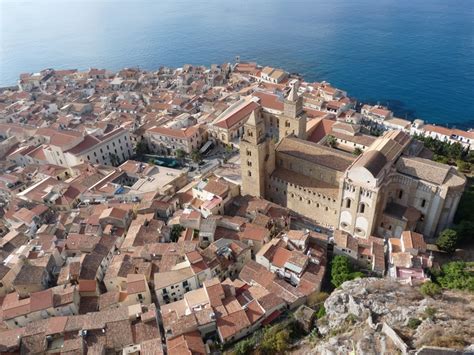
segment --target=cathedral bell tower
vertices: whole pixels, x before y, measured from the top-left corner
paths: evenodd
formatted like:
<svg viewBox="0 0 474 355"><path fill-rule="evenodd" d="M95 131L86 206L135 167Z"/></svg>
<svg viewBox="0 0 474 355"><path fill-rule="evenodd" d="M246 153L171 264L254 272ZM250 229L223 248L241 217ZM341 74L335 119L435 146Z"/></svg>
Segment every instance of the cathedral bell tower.
<svg viewBox="0 0 474 355"><path fill-rule="evenodd" d="M284 107L283 114L279 116L279 140L290 135L293 135L298 138L302 139L306 139L306 116L303 110L303 98L298 95L299 81L295 80L291 82L291 89L288 95L284 100Z"/></svg>
<svg viewBox="0 0 474 355"><path fill-rule="evenodd" d="M259 110L254 110L247 121L244 126L244 133L240 145L240 149L242 184L242 195L250 195L260 197L265 197L265 181L267 176L273 172L274 160L274 154L271 150L270 140L266 137L265 130L265 126Z"/></svg>

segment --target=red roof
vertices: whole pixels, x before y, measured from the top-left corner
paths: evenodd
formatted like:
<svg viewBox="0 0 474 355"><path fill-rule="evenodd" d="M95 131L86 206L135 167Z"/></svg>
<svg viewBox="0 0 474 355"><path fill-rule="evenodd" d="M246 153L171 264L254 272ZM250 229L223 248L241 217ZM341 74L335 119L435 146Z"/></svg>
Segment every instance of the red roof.
<svg viewBox="0 0 474 355"><path fill-rule="evenodd" d="M194 135L198 132L199 128L198 124L197 126L193 126L183 129L173 129L162 127L154 127L148 130L149 132L158 134L159 135L171 137L181 139L187 139Z"/></svg>
<svg viewBox="0 0 474 355"><path fill-rule="evenodd" d="M271 93L260 91L259 92L255 92L253 95L259 98L260 98L260 105L264 108L266 108L274 110L283 111L284 107L283 101L279 100L281 99L276 95Z"/></svg>
<svg viewBox="0 0 474 355"><path fill-rule="evenodd" d="M238 110L233 112L227 116L223 119L215 123L215 126L228 129L231 128L243 120L248 118L252 111L258 108L258 104L250 100L246 105L242 107Z"/></svg>

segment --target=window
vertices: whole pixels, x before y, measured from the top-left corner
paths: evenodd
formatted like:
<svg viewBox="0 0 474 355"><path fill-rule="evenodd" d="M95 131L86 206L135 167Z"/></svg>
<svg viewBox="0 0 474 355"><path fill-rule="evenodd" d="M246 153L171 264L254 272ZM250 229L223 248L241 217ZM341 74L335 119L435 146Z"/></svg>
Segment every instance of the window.
<svg viewBox="0 0 474 355"><path fill-rule="evenodd" d="M247 164L250 168L252 166L252 162L251 161L247 161Z"/></svg>
<svg viewBox="0 0 474 355"><path fill-rule="evenodd" d="M248 176L251 177L252 175L251 171L249 169L248 174Z"/></svg>
<svg viewBox="0 0 474 355"><path fill-rule="evenodd" d="M350 199L346 199L346 208L350 208L351 206L351 200Z"/></svg>
<svg viewBox="0 0 474 355"><path fill-rule="evenodd" d="M401 199L402 199L403 195L403 190L399 190L398 194L398 198Z"/></svg>
<svg viewBox="0 0 474 355"><path fill-rule="evenodd" d="M421 206L423 209L426 205L426 200L424 199L423 198L421 202Z"/></svg>
<svg viewBox="0 0 474 355"><path fill-rule="evenodd" d="M359 208L359 213L364 213L365 211L365 205L364 203L360 203Z"/></svg>

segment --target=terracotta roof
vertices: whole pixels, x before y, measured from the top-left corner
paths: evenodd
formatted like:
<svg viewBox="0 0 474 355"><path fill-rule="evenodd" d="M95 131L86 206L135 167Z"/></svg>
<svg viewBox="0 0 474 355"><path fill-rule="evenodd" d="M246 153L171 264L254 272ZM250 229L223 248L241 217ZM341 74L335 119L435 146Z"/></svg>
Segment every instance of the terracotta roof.
<svg viewBox="0 0 474 355"><path fill-rule="evenodd" d="M415 232L409 231L403 231L401 235L401 239L403 242L404 248L414 249L418 249L420 251L426 250L426 244L424 240L423 235Z"/></svg>
<svg viewBox="0 0 474 355"><path fill-rule="evenodd" d="M147 282L144 275L140 274L131 274L127 275L127 292L128 294L132 294L146 292L147 290Z"/></svg>
<svg viewBox="0 0 474 355"><path fill-rule="evenodd" d="M219 318L217 320L217 325L218 331L223 340L225 340L235 335L244 329L250 326L251 324L245 311L244 310L240 310L235 312Z"/></svg>
<svg viewBox="0 0 474 355"><path fill-rule="evenodd" d="M339 171L345 171L355 159L353 155L346 153L344 153L332 148L323 146L318 144L291 137L287 137L282 139L276 148L276 151L281 154L285 154L295 158L304 160Z"/></svg>
<svg viewBox="0 0 474 355"><path fill-rule="evenodd" d="M292 254L291 251L281 247L277 247L273 256L272 263L274 265L278 267L282 268L285 264L290 258Z"/></svg>
<svg viewBox="0 0 474 355"><path fill-rule="evenodd" d="M54 306L52 289L32 293L30 297L30 310L31 312L48 309L48 308L52 308Z"/></svg>
<svg viewBox="0 0 474 355"><path fill-rule="evenodd" d="M95 137L91 135L86 135L82 141L78 144L72 148L67 151L68 153L75 154L79 154L85 152L89 150L101 142Z"/></svg>
<svg viewBox="0 0 474 355"><path fill-rule="evenodd" d="M284 104L280 97L274 94L266 92L261 91L257 91L253 93L253 96L257 97L261 100L259 102L262 107L278 111L283 111L284 107Z"/></svg>
<svg viewBox="0 0 474 355"><path fill-rule="evenodd" d="M444 183L450 171L451 167L447 165L439 163L426 159L415 157L405 157L403 156L398 159L396 166L398 171L404 174L423 180L434 183L439 185Z"/></svg>
<svg viewBox="0 0 474 355"><path fill-rule="evenodd" d="M361 157L358 159L354 165L354 167L362 167L366 169L376 178L388 161L386 157L380 151L376 150L370 150L363 153Z"/></svg>
<svg viewBox="0 0 474 355"><path fill-rule="evenodd" d="M249 239L262 242L267 238L269 237L270 233L267 229L250 223L245 225L245 229L241 232L240 233L240 238L243 239Z"/></svg>
<svg viewBox="0 0 474 355"><path fill-rule="evenodd" d="M162 127L153 127L148 130L151 134L156 134L169 137L187 140L188 139L196 134L199 130L199 126L197 124L196 126L192 126L187 128L179 129L174 129Z"/></svg>
<svg viewBox="0 0 474 355"><path fill-rule="evenodd" d="M193 331L181 335L177 337L171 339L167 338L167 351L169 355L207 355L206 348L203 342L199 331Z"/></svg>
<svg viewBox="0 0 474 355"><path fill-rule="evenodd" d="M224 112L222 118L217 121L214 125L218 127L227 129L231 128L243 120L245 120L252 112L258 108L258 104L252 101L248 101L243 106L228 113Z"/></svg>

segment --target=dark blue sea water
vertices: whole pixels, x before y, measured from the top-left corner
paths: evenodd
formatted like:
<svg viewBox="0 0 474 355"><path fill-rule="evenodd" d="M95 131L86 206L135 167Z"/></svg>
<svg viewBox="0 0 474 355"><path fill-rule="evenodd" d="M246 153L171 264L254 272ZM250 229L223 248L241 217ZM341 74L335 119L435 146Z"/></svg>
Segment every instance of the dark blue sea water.
<svg viewBox="0 0 474 355"><path fill-rule="evenodd" d="M95 0L30 0L0 0L0 85L14 84L20 72L33 72L47 67L85 69L89 67L103 67L115 70L129 65L153 70L163 65L176 67L186 63L209 65L233 60L235 56L301 73L310 81L327 80L362 101L386 103L401 117L419 117L431 122L474 128L474 0L188 0L129 0L117 1Z"/></svg>

